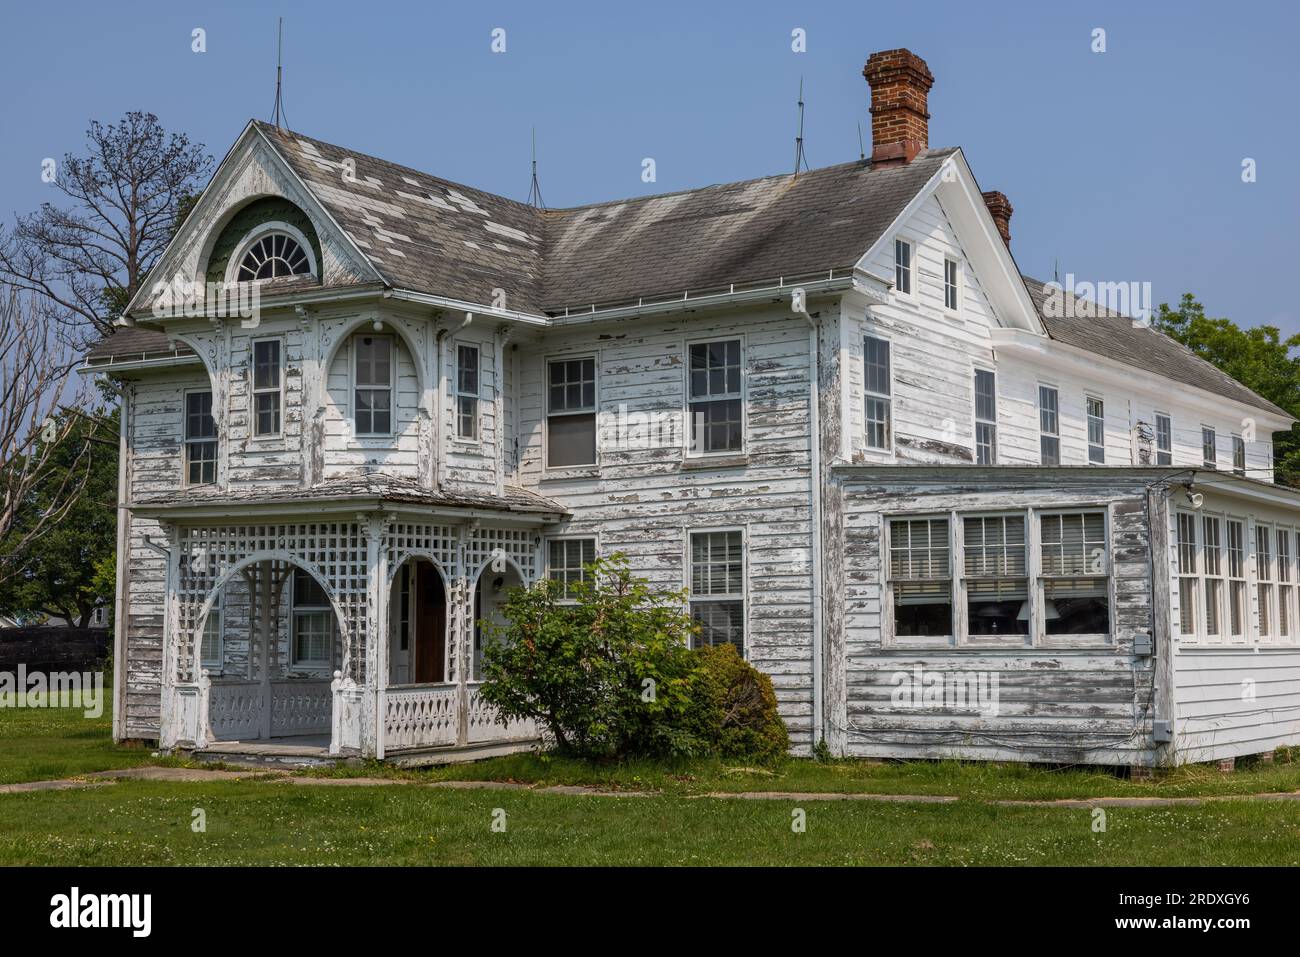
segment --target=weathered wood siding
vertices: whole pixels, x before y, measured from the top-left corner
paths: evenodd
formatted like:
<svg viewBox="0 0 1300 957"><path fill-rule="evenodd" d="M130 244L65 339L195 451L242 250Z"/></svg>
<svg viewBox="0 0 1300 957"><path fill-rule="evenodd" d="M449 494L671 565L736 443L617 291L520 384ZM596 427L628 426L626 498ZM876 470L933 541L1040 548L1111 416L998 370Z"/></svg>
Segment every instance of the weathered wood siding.
<svg viewBox="0 0 1300 957"><path fill-rule="evenodd" d="M519 412L521 470L525 483L573 510L573 519L559 534L595 536L600 554L625 553L635 573L668 590L687 586L689 531L723 527L745 529L746 655L753 664L771 676L796 749L809 749L812 706L811 551L809 325L782 306L678 319L641 319L595 333L588 329L549 332L540 343L520 349ZM742 336L746 402L746 458L724 467L700 467L686 456L686 342ZM546 358L587 355L597 357L598 466L588 469L547 470L543 458L545 419L543 380ZM819 317L834 330L834 307Z"/></svg>
<svg viewBox="0 0 1300 957"><path fill-rule="evenodd" d="M1133 655L1134 638L1151 631L1151 565L1144 482L1122 481L1099 470L1094 480L1065 484L1044 475L1004 477L972 470L969 479L911 481L881 476L885 470L837 470L844 491L845 618L846 727L842 728L848 755L884 757L1000 759L1081 763L1150 763L1154 658ZM1109 512L1112 564L1112 637L1105 645L1073 645L1069 636L1043 637L1016 647L920 647L916 639L890 638L885 626L883 524L887 516L985 512L1101 505ZM998 677L998 714L982 715L977 708L949 704L913 708L891 700L901 673L910 677L918 666L927 674Z"/></svg>

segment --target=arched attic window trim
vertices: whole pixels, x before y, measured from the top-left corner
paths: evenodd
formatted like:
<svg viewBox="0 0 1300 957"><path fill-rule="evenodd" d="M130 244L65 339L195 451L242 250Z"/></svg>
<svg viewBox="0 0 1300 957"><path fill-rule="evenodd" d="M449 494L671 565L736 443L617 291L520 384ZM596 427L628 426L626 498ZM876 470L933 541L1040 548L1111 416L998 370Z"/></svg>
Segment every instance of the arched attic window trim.
<svg viewBox="0 0 1300 957"><path fill-rule="evenodd" d="M280 221L268 221L257 226L242 239L228 261L225 278L227 282L261 281L302 275L319 278L318 266L311 244L302 232L290 224Z"/></svg>

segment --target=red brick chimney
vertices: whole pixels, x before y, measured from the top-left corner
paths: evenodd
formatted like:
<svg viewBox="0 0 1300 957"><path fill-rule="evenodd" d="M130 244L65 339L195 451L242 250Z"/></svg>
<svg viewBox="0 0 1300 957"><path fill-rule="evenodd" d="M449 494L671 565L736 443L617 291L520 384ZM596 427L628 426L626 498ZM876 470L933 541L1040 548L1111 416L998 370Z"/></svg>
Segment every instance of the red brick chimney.
<svg viewBox="0 0 1300 957"><path fill-rule="evenodd" d="M986 191L981 194L1006 246L1010 247L1010 238L1009 223L1013 212L1013 208L1006 195L998 191Z"/></svg>
<svg viewBox="0 0 1300 957"><path fill-rule="evenodd" d="M920 153L928 149L928 121L927 100L934 78L924 60L904 48L870 54L862 71L871 88L872 150L871 159L872 165L902 165L910 162Z"/></svg>

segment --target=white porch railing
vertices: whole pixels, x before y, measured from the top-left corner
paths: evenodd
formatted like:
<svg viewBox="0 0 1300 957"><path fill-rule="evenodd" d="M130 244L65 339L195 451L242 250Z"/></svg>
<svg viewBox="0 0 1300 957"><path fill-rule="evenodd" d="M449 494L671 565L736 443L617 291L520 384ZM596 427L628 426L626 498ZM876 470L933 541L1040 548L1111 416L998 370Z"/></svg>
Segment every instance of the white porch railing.
<svg viewBox="0 0 1300 957"><path fill-rule="evenodd" d="M227 682L213 681L208 692L209 704L208 720L213 740L245 740L256 739L260 736L263 690L259 681L235 681Z"/></svg>
<svg viewBox="0 0 1300 957"><path fill-rule="evenodd" d="M500 722L496 709L485 701L479 694L480 683L469 683L468 688L468 717L467 744L532 738L538 736L536 722L529 720L512 720L504 724Z"/></svg>
<svg viewBox="0 0 1300 957"><path fill-rule="evenodd" d="M458 738L458 688L454 683L422 686L389 688L384 693L384 709L383 744L385 752L407 749L448 745L456 745Z"/></svg>
<svg viewBox="0 0 1300 957"><path fill-rule="evenodd" d="M330 680L285 680L271 681L272 700L271 731L272 736L280 736L330 733L331 728L331 718L333 699Z"/></svg>

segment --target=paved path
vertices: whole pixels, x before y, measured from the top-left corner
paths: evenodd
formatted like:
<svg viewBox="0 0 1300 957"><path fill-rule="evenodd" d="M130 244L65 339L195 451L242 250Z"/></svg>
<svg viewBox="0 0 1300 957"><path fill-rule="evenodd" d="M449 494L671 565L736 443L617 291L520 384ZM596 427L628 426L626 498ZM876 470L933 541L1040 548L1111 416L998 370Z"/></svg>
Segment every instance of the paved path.
<svg viewBox="0 0 1300 957"><path fill-rule="evenodd" d="M507 790L559 795L632 798L660 796L662 792L642 791L621 791L575 785L539 786L516 782L478 781L451 781L421 782L395 778L298 776L285 769L216 770L196 768L139 767L128 769L93 772L66 779L0 785L0 794L36 792L107 786L118 780L148 780L186 783L252 779L280 779L293 785L315 787L367 787L401 785L453 790ZM1300 801L1300 791L1192 797L1103 797L1077 799L1033 800L994 799L983 803L1007 806L1089 809L1097 807L1119 807L1136 808L1201 805L1206 803L1233 800ZM801 801L861 801L895 803L944 804L957 802L961 798L951 795L927 795L826 792L749 791L745 792L711 792L683 797L694 799Z"/></svg>

